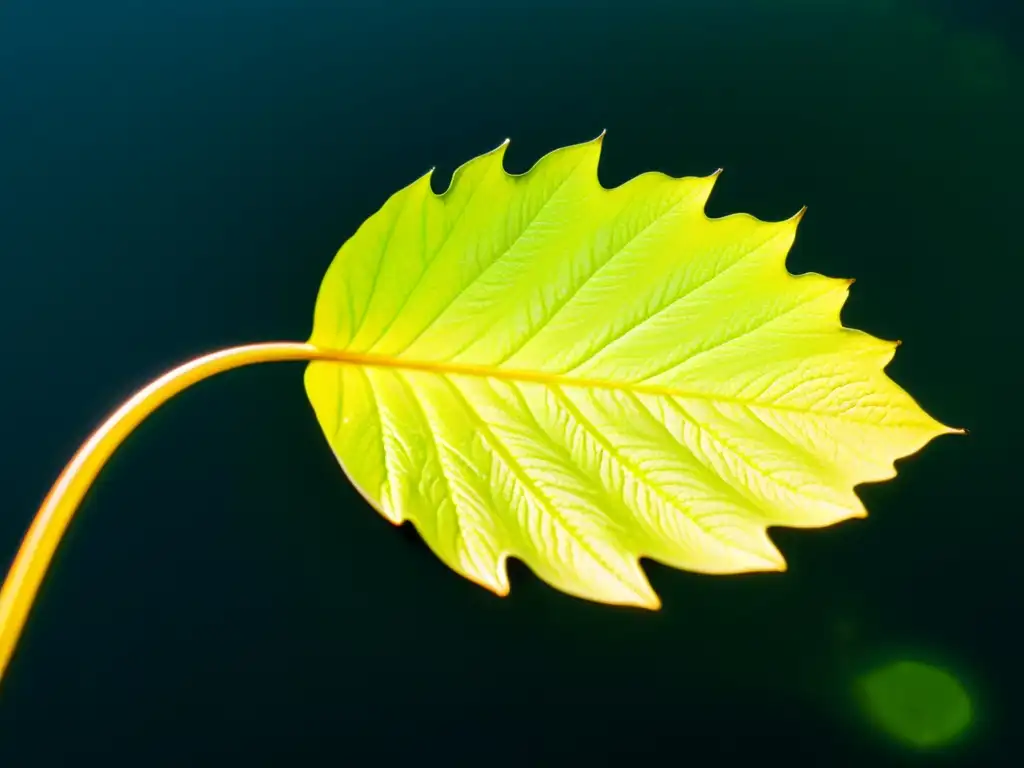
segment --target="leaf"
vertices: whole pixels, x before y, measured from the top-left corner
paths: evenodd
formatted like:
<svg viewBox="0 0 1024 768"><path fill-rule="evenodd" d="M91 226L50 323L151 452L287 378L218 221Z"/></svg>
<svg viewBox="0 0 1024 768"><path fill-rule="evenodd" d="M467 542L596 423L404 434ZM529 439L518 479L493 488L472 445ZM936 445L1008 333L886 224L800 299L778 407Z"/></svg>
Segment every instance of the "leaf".
<svg viewBox="0 0 1024 768"><path fill-rule="evenodd" d="M509 175L502 166L506 144L459 167L444 195L432 193L429 173L392 196L339 250L318 293L310 345L344 353L349 362L313 361L304 376L309 399L341 466L370 504L395 525L410 520L440 559L457 572L503 596L509 590L505 560L519 557L544 581L568 593L596 601L656 608L659 602L638 562L642 556L690 571L720 574L785 569L785 561L766 533L769 526L819 527L867 514L853 486L894 477L894 460L917 451L938 434L956 432L931 418L883 372L897 345L841 326L840 313L851 281L788 273L784 264L802 214L777 223L742 214L709 220L703 210L717 176L678 179L650 172L612 190L600 187L597 172L602 136L593 141L550 152L524 175Z"/></svg>

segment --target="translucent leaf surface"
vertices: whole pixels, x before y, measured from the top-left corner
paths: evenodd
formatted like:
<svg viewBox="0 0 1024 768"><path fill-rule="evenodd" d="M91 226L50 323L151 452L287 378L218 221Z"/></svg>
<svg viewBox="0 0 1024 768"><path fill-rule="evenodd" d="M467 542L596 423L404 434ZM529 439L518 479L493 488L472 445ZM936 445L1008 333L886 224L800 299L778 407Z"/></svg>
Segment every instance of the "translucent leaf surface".
<svg viewBox="0 0 1024 768"><path fill-rule="evenodd" d="M638 562L641 556L692 571L719 574L784 569L784 560L765 532L769 526L818 527L866 514L853 486L894 477L894 462L950 429L931 418L883 372L897 345L842 326L839 317L851 281L788 273L784 263L801 217L766 223L744 213L710 220L703 211L716 177L675 179L651 172L609 191L596 180L601 138L545 155L527 174L511 176L502 168L506 144L460 167L443 196L432 193L429 173L390 198L339 251L320 288L310 343L343 352L351 362L315 361L304 378L315 413L343 469L370 503L394 524L412 520L431 549L456 572L502 595L509 589L505 560L517 556L547 583L576 596L611 603L657 607L659 602Z"/></svg>

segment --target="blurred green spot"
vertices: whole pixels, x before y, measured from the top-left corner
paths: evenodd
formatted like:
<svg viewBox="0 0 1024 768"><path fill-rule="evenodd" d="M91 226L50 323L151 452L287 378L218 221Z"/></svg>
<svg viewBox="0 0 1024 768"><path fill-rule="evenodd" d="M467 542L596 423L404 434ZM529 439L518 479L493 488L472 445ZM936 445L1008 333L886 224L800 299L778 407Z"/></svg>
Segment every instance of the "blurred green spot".
<svg viewBox="0 0 1024 768"><path fill-rule="evenodd" d="M900 661L885 666L864 676L859 685L863 703L877 724L891 735L917 748L930 748L947 744L961 734L971 722L972 710L970 698L958 680L948 673L931 665L910 661Z"/></svg>

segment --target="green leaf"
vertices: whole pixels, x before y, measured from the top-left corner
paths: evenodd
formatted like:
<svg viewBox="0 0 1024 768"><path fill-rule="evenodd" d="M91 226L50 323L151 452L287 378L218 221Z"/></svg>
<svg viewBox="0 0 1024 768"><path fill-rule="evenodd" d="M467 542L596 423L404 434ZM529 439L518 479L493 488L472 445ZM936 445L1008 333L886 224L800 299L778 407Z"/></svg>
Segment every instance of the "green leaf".
<svg viewBox="0 0 1024 768"><path fill-rule="evenodd" d="M638 562L642 556L683 569L718 574L785 569L785 561L766 533L768 526L819 527L867 514L853 486L894 477L894 460L917 451L938 434L956 432L931 418L883 372L897 345L841 326L840 313L851 281L788 273L784 264L801 216L769 223L744 214L709 220L703 210L717 176L681 179L650 172L609 191L597 182L601 137L547 154L526 175L509 175L502 166L507 143L459 168L443 196L432 193L429 173L392 196L341 248L325 276L316 305L311 345L343 353L348 362L314 361L307 368L305 385L319 422L343 469L373 507L394 524L411 521L437 556L457 572L499 594L508 593L507 557L520 558L544 581L567 593L598 601L658 608L659 602Z"/></svg>

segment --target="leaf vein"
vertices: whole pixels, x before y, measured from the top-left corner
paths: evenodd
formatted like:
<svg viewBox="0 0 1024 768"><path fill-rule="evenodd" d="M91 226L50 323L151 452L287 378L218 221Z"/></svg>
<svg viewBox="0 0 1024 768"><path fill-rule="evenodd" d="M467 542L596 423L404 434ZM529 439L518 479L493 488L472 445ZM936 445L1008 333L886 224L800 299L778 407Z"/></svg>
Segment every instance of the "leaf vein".
<svg viewBox="0 0 1024 768"><path fill-rule="evenodd" d="M471 189L468 196L458 214L450 224L441 241L425 262L422 270L417 277L413 285L391 318L374 341L366 348L371 351L393 326L415 294L421 284L428 270L441 254L464 215L476 197L476 193L482 186L488 175L484 175ZM494 165L501 169L500 162ZM425 227L426 215L423 219ZM423 236L425 248L425 233Z"/></svg>
<svg viewBox="0 0 1024 768"><path fill-rule="evenodd" d="M770 474L752 462L745 454L731 446L715 431L711 427L695 418L678 402L673 398L666 399L670 406L693 426L698 432L702 432L709 437L721 453L732 455L751 471L772 485L776 486L790 492L796 496L818 501L816 498Z"/></svg>
<svg viewBox="0 0 1024 768"><path fill-rule="evenodd" d="M455 541L454 551L458 554L461 548L460 543L464 545L465 541L462 531L462 521L458 502L448 472L449 468L442 451L431 420L416 390L406 378L406 374L396 377L407 392L412 403L423 420L446 491L446 495L451 502L453 521L455 525L454 537ZM440 510L435 510L435 517L440 519Z"/></svg>
<svg viewBox="0 0 1024 768"><path fill-rule="evenodd" d="M402 349L397 352L396 356L404 353L418 341L423 335L429 331L445 311L452 307L458 300L462 296L485 275L506 258L547 207L587 159L585 155L566 175L551 192L533 215L523 226L509 245L478 274L461 287L449 301L423 327Z"/></svg>
<svg viewBox="0 0 1024 768"><path fill-rule="evenodd" d="M559 387L555 386L551 388L556 398L579 425L601 445L612 460L616 462L639 482L660 498L669 508L673 509L703 532L723 545L762 558L762 554L736 545L717 536L712 528L708 527L700 518L689 513L657 483L650 480L649 474L618 451L615 447L589 419L585 416Z"/></svg>
<svg viewBox="0 0 1024 768"><path fill-rule="evenodd" d="M379 495L384 499L386 490L387 497L391 498L391 480L389 476L389 469L391 462L391 455L385 435L385 424L374 384L366 370L360 367L360 374L364 377L369 395L369 405L377 419L381 446L381 454L384 460L387 487L378 490ZM392 508L386 516L393 520L394 509L392 504ZM335 439L338 439L336 434Z"/></svg>
<svg viewBox="0 0 1024 768"><path fill-rule="evenodd" d="M681 437L677 437L651 410L649 406L633 392L627 391L627 395L648 418L655 427L666 434L680 449L690 455L696 464L702 468L704 477L733 498L739 510L745 513L748 518L756 518L759 522L763 521L763 517L760 513L759 502L748 493L745 488L737 486L719 473L698 455ZM692 423L687 415L686 422Z"/></svg>
<svg viewBox="0 0 1024 768"><path fill-rule="evenodd" d="M651 373L641 381L645 382L681 367L704 355L720 349L726 346L760 331L777 321L788 316L820 298L820 295L814 295L782 311L735 335L716 342L710 346L695 352L681 360L675 361Z"/></svg>
<svg viewBox="0 0 1024 768"><path fill-rule="evenodd" d="M620 343L630 335L640 330L646 325L653 320L688 298L696 292L709 286L738 265L742 263L769 245L780 236L782 232L777 232L720 271L711 276L707 281L699 283L668 303L623 329L616 335L604 342L601 347L576 364L572 370L578 369L586 364L599 354L607 350L614 345Z"/></svg>
<svg viewBox="0 0 1024 768"><path fill-rule="evenodd" d="M661 385L642 382L621 382L534 371L496 369L492 367L432 361L400 359L392 356L371 355L363 353L323 349L317 359L327 362L393 369L416 370L443 376L457 375L506 381L520 381L560 385L566 387L593 388L644 394L661 395L683 399L725 402L848 422L880 428L902 428L916 426L909 422L891 422L884 424L850 415L850 408L837 412L818 410L808 407L761 401L757 399L685 389L676 385Z"/></svg>
<svg viewBox="0 0 1024 768"><path fill-rule="evenodd" d="M469 413L479 426L480 433L493 455L503 463L515 477L519 483L549 514L577 543L590 557L631 592L636 592L631 584L609 563L594 549L586 538L562 513L557 506L535 483L524 468L506 448L487 422L475 408L468 397L450 379L444 377L448 384L462 402Z"/></svg>
<svg viewBox="0 0 1024 768"><path fill-rule="evenodd" d="M630 237L627 241L607 255L604 261L596 265L595 269L591 272L563 299L553 309L550 315L546 318L510 351L500 360L494 364L499 366L516 354L549 326L555 319L600 272L608 267L637 240L658 224L663 222L668 216L676 211L681 204L690 200L701 190L697 189L689 195L682 197L656 216ZM627 199L625 203L631 202Z"/></svg>
<svg viewBox="0 0 1024 768"><path fill-rule="evenodd" d="M355 339L365 323L372 301L375 296L380 275L382 271L389 247L399 220L403 216L411 194L406 194L399 209L391 220L380 250L367 298L358 325L353 327L351 339Z"/></svg>

